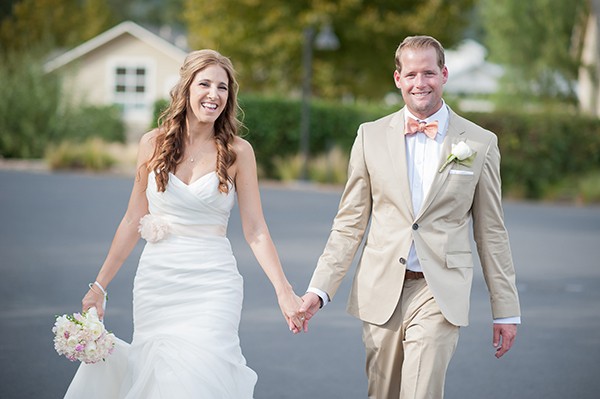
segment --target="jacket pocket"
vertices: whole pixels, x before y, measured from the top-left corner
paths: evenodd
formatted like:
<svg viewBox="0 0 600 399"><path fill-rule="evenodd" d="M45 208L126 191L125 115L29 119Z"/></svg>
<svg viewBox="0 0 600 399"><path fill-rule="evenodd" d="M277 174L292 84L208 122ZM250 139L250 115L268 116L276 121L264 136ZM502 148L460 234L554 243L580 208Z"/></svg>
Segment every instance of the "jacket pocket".
<svg viewBox="0 0 600 399"><path fill-rule="evenodd" d="M448 268L473 268L473 260L471 252L457 252L453 253L448 253L446 256L446 263Z"/></svg>

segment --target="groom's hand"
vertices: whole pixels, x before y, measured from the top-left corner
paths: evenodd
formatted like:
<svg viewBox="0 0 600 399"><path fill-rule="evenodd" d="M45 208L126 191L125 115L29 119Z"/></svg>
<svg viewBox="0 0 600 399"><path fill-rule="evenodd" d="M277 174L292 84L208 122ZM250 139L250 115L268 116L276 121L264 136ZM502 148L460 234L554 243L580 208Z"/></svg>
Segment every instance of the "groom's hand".
<svg viewBox="0 0 600 399"><path fill-rule="evenodd" d="M308 321L318 312L321 307L321 298L316 294L312 292L308 292L302 297L303 303L297 312L304 313L305 317L303 328L304 332L308 332Z"/></svg>
<svg viewBox="0 0 600 399"><path fill-rule="evenodd" d="M493 328L493 345L496 350L495 354L496 358L502 357L505 353L509 351L513 344L517 333L517 324L500 324L494 323Z"/></svg>

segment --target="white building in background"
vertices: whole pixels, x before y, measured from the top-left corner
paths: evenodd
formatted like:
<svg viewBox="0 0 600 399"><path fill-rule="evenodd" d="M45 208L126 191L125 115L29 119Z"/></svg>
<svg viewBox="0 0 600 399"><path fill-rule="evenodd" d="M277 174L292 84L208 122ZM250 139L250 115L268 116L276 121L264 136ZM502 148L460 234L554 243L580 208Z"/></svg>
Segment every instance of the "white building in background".
<svg viewBox="0 0 600 399"><path fill-rule="evenodd" d="M55 72L62 73L68 92L73 94L77 101L92 105L104 105L117 104L122 108L124 121L126 125L128 139L136 141L149 127L152 121L154 102L159 99L169 98L169 92L179 78L179 69L187 55L186 51L158 35L130 21L126 21L45 63L44 68L47 73ZM179 39L180 46L186 44Z"/></svg>
<svg viewBox="0 0 600 399"><path fill-rule="evenodd" d="M485 98L497 92L499 85L499 81L505 71L500 65L494 64L486 61L487 51L483 45L471 39L467 39L460 43L456 49L450 49L445 51L446 59L446 65L448 69L449 77L444 89L445 93L455 96L459 98L459 105L462 110L469 111L489 111L493 110L493 104Z"/></svg>

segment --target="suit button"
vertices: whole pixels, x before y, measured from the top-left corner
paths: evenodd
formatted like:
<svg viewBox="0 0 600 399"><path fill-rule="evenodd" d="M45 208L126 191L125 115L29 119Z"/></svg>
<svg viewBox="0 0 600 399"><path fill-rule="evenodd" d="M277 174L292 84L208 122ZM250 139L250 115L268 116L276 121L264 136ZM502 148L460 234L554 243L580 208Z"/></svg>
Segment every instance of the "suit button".
<svg viewBox="0 0 600 399"><path fill-rule="evenodd" d="M412 229L414 230L418 230L419 226L416 222L415 224L412 225Z"/></svg>
<svg viewBox="0 0 600 399"><path fill-rule="evenodd" d="M399 259L399 262L404 265L405 263L406 265L406 259L402 257Z"/></svg>

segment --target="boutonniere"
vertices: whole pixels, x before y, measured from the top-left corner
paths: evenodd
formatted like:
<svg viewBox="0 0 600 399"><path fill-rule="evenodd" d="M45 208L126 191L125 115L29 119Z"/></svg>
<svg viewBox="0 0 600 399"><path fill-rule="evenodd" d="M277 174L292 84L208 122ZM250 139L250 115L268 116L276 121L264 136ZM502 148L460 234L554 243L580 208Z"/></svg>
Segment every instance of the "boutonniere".
<svg viewBox="0 0 600 399"><path fill-rule="evenodd" d="M441 167L438 172L441 173L451 162L455 162L462 165L469 167L471 166L475 158L477 153L470 148L465 142L460 142L456 144L452 144L452 148L451 153L448 157L445 162Z"/></svg>

